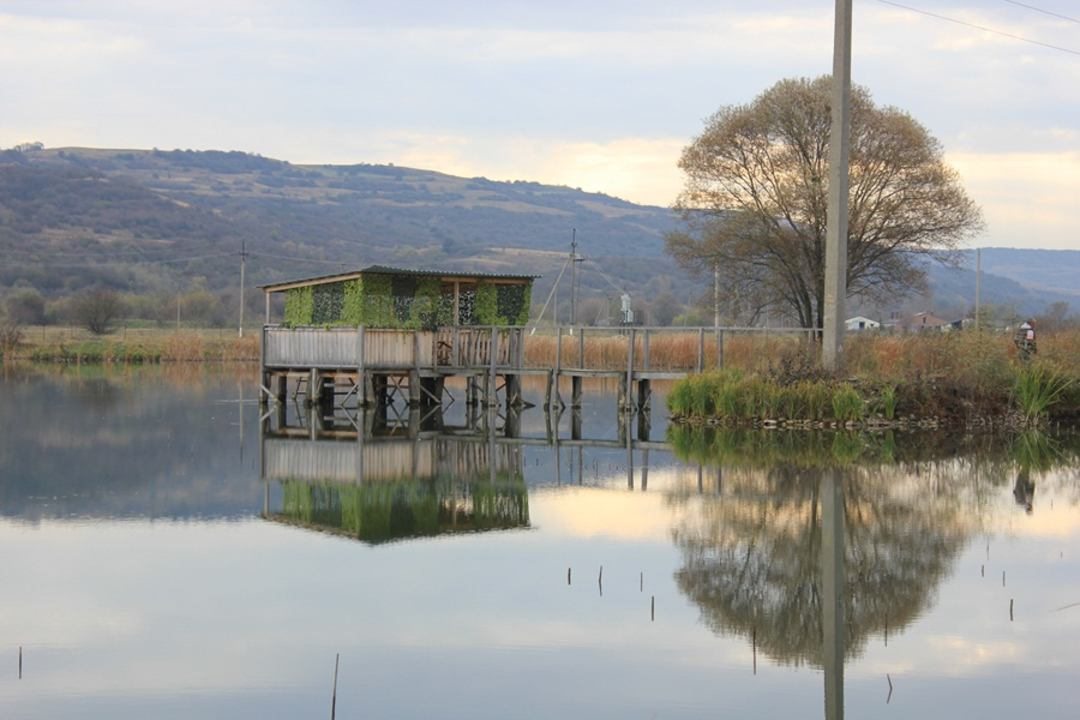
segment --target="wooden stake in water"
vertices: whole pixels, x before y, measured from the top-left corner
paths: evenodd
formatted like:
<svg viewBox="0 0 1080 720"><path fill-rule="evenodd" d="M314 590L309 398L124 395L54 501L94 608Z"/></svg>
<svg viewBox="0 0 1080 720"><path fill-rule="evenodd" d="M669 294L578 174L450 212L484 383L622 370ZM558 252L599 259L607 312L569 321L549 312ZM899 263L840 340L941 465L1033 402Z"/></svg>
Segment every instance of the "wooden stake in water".
<svg viewBox="0 0 1080 720"><path fill-rule="evenodd" d="M639 575L639 592L643 592L643 570Z"/></svg>
<svg viewBox="0 0 1080 720"><path fill-rule="evenodd" d="M572 568L568 567L567 572L567 582L568 586L571 585L571 569Z"/></svg>
<svg viewBox="0 0 1080 720"><path fill-rule="evenodd" d="M18 677L21 681L22 677L22 646L19 646L18 661Z"/></svg>
<svg viewBox="0 0 1080 720"><path fill-rule="evenodd" d="M651 621L655 621L655 596L651 596Z"/></svg>
<svg viewBox="0 0 1080 720"><path fill-rule="evenodd" d="M1002 586L1005 587L1006 585L1006 573L1004 570L1002 573Z"/></svg>
<svg viewBox="0 0 1080 720"><path fill-rule="evenodd" d="M598 582L599 593L602 597L603 593L603 566L601 565L599 569Z"/></svg>
<svg viewBox="0 0 1080 720"><path fill-rule="evenodd" d="M1013 609L1014 611L1014 599L1010 598L1009 613L1010 618L1010 622L1012 622L1014 618Z"/></svg>
<svg viewBox="0 0 1080 720"><path fill-rule="evenodd" d="M335 720L336 714L336 691L338 675L339 661L340 655L338 652L335 657L335 669L334 673L332 697L331 716L331 720Z"/></svg>
<svg viewBox="0 0 1080 720"><path fill-rule="evenodd" d="M887 700L888 705L891 700L891 696L893 692L893 686L890 675L887 672L887 678L889 689Z"/></svg>

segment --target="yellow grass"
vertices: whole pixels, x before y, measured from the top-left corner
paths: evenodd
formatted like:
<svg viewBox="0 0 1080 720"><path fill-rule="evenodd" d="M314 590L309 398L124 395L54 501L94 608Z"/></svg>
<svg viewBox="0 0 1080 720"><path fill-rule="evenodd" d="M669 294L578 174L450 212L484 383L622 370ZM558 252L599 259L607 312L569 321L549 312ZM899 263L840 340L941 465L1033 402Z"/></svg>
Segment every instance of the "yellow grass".
<svg viewBox="0 0 1080 720"><path fill-rule="evenodd" d="M650 331L648 368L658 370L696 370L700 351L704 370L718 367L718 350L715 334L707 331L702 344L697 331ZM782 356L793 353L808 352L805 337L797 334L768 334L761 332L740 334L735 331L725 331L723 339L723 366L750 370L765 370ZM626 369L629 335L586 331L583 345L578 336L562 336L561 367L584 367L592 369ZM525 352L526 365L536 367L551 367L555 365L557 346L555 335L537 335L526 337ZM635 339L635 368L644 369L645 338L640 330Z"/></svg>

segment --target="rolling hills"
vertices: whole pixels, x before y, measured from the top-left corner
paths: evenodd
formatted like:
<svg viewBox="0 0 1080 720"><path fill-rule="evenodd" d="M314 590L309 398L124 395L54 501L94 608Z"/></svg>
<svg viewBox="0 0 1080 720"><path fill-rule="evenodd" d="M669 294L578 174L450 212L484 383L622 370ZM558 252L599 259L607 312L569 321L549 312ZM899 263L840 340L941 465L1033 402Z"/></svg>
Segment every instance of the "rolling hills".
<svg viewBox="0 0 1080 720"><path fill-rule="evenodd" d="M0 289L29 286L52 298L99 286L142 293L170 293L190 286L196 277L212 291L236 287L240 248L248 251L248 285L323 273L375 263L543 274L537 290L542 299L566 261L572 229L587 260L579 269L583 296L608 295L624 290L647 300L663 292L688 305L708 289L688 279L663 252L663 234L680 223L671 209L638 205L606 195L524 181L500 182L390 165L300 165L241 152L68 148L0 151ZM983 250L983 301L1034 314L1058 300L1080 307L1080 252L997 249ZM963 312L974 300L973 260L967 256L964 269L929 268L930 295L898 303L898 307Z"/></svg>

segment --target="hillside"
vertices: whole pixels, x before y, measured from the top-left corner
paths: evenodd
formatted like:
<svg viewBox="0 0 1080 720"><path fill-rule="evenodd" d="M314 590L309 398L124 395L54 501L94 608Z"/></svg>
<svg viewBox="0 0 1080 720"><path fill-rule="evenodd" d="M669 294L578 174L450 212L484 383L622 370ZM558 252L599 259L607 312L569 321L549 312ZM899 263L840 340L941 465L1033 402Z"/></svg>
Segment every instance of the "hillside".
<svg viewBox="0 0 1080 720"><path fill-rule="evenodd" d="M543 300L566 260L572 228L586 261L578 268L583 297L603 297L588 309L596 319L606 316L606 300L624 289L645 304L660 298L675 311L709 293L702 281L690 282L663 252L663 234L679 224L670 209L637 205L602 194L530 182L500 182L390 165L298 165L246 153L67 148L0 152L0 296L9 288L32 286L47 297L62 297L96 285L161 297L203 286L213 292L236 292L240 246L248 250L247 281L251 285L378 263L543 274L534 297ZM1058 300L1080 308L1080 251L984 249L983 303L1012 307L1020 314L1036 314ZM974 301L973 252L961 270L930 266L928 296L898 300L884 313L934 309L961 315Z"/></svg>
<svg viewBox="0 0 1080 720"><path fill-rule="evenodd" d="M640 206L600 194L528 182L496 182L481 178L466 179L425 170L377 165L303 166L237 152L64 149L0 153L0 249L8 260L0 271L0 285L11 286L21 279L50 295L99 284L142 291L165 289L183 276L203 275L215 289L235 282L235 260L243 241L251 254L250 278L257 283L371 263L450 266L556 274L566 258L572 228L576 228L582 253L623 283L644 283L655 270L674 271L662 251L662 235L676 222L668 209ZM607 285L603 277L582 273L584 287Z"/></svg>

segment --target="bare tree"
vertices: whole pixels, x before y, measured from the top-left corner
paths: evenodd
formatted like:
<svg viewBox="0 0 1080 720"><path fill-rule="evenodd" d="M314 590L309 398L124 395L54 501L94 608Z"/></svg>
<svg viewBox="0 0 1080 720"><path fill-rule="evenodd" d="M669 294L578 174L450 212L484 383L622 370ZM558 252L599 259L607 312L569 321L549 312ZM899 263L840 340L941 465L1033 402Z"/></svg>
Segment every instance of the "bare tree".
<svg viewBox="0 0 1080 720"><path fill-rule="evenodd" d="M115 320L120 317L124 307L121 300L114 291L100 289L87 292L75 299L73 307L73 316L76 321L92 333L98 335L106 334L110 331Z"/></svg>
<svg viewBox="0 0 1080 720"><path fill-rule="evenodd" d="M781 81L747 105L724 107L707 121L704 132L685 148L679 164L686 174L686 185L676 205L687 222L687 231L668 235L667 248L683 267L701 274L719 269L728 294L758 310L781 307L805 327L822 327L830 123L830 77ZM925 278L918 256L950 261L958 244L982 228L981 213L962 188L957 173L944 163L941 145L911 116L897 108L876 106L865 88L852 88L852 110L847 283L850 294L876 298L902 294L919 287Z"/></svg>

